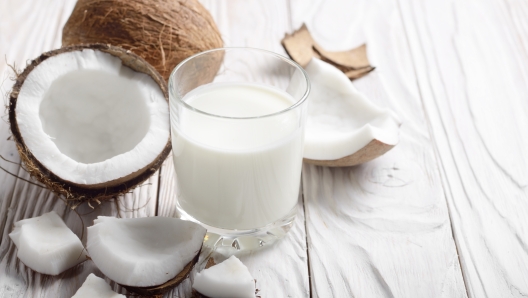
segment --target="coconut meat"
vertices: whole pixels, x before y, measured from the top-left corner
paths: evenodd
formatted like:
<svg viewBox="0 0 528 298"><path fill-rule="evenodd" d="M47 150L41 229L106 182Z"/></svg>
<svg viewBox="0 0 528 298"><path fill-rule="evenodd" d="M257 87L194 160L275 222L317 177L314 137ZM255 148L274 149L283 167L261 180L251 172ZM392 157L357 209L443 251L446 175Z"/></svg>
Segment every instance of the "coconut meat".
<svg viewBox="0 0 528 298"><path fill-rule="evenodd" d="M397 145L399 138L399 128L401 121L392 111L380 108L370 102L366 96L358 92L345 74L335 67L316 58L312 59L305 69L311 81L311 90L308 100L308 113L305 136L304 158L319 160L335 160L353 154L375 139L389 145Z"/></svg>
<svg viewBox="0 0 528 298"><path fill-rule="evenodd" d="M52 275L57 275L81 262L86 261L86 256L83 245L80 240L66 225L61 218L53 211L37 217L21 220L14 224L15 228L9 235L17 248L17 257L27 266L40 273Z"/></svg>
<svg viewBox="0 0 528 298"><path fill-rule="evenodd" d="M168 104L160 88L150 76L137 72L122 64L120 59L109 54L95 50L85 49L81 51L66 52L50 57L39 64L26 78L18 96L16 111L17 124L21 135L27 147L41 164L62 179L79 184L98 184L124 177L149 165L163 149L169 138L169 125Z"/></svg>
<svg viewBox="0 0 528 298"><path fill-rule="evenodd" d="M109 278L120 284L135 287L148 287L160 285L173 278L184 269L187 264L200 252L206 229L195 223L174 218L160 217L121 219L113 217L105 217L99 216L94 222L93 226L87 228L88 232L87 239L87 249L91 258L98 268Z"/></svg>
<svg viewBox="0 0 528 298"><path fill-rule="evenodd" d="M106 283L103 279L96 276L92 272L86 279L82 286L80 287L72 298L92 298L96 297L101 298L126 298L126 296L112 291L110 285Z"/></svg>
<svg viewBox="0 0 528 298"><path fill-rule="evenodd" d="M255 298L255 282L248 269L236 256L232 256L223 262L197 273L194 279L193 288L204 296L215 298Z"/></svg>

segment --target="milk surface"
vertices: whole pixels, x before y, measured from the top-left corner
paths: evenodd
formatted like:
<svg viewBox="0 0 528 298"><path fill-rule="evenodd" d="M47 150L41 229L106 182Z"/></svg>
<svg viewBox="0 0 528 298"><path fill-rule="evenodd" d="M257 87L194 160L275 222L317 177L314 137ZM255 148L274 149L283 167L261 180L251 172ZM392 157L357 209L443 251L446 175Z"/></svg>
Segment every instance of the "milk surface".
<svg viewBox="0 0 528 298"><path fill-rule="evenodd" d="M223 229L253 229L262 227L288 215L297 203L302 163L303 139L300 108L273 115L286 109L294 103L294 99L286 93L268 86L240 83L213 83L196 88L182 99L194 108L206 113L234 118L214 117L185 108L180 109L178 124L172 119L173 154L178 184L178 199L180 207L188 214L204 224ZM244 120L240 117L257 117Z"/></svg>

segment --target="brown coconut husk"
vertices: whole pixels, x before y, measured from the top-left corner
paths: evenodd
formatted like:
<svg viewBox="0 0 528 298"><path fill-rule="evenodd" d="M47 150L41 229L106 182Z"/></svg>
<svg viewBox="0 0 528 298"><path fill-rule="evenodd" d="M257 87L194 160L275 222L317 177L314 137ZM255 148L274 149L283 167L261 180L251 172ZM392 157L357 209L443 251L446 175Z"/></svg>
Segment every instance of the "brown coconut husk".
<svg viewBox="0 0 528 298"><path fill-rule="evenodd" d="M137 171L119 179L98 184L85 185L77 184L59 177L49 170L38 161L27 147L19 130L16 115L16 107L19 93L28 75L34 69L42 62L49 58L63 53L88 49L96 50L110 54L121 59L123 65L127 66L135 71L147 74L158 84L168 102L168 95L167 86L162 76L150 65L145 60L129 51L114 46L102 44L92 44L90 45L78 45L63 48L44 53L40 56L32 61L18 77L10 94L9 105L9 119L11 131L13 136L24 167L29 174L44 185L53 192L70 202L97 201L115 197L121 194L127 193L130 189L138 185L147 179L159 169L171 150L171 143L169 139L162 152L147 166Z"/></svg>
<svg viewBox="0 0 528 298"><path fill-rule="evenodd" d="M177 286L184 280L188 277L198 260L200 255L201 249L197 253L195 257L184 267L182 271L173 278L162 284L157 286L147 287L136 287L121 285L122 286L129 291L140 295L156 297L161 297L167 292L173 288Z"/></svg>
<svg viewBox="0 0 528 298"><path fill-rule="evenodd" d="M223 41L215 23L208 11L196 0L108 0L104 1L96 0L79 0L63 29L62 45L69 45L85 43L106 43L122 47L139 55L156 68L166 81L176 65L188 57L203 51L223 46Z"/></svg>
<svg viewBox="0 0 528 298"><path fill-rule="evenodd" d="M320 166L335 167L341 167L352 166L364 163L374 159L384 154L390 150L394 147L394 145L390 145L374 139L361 149L353 154L344 157L339 159L333 160L316 160L304 158L304 162L311 164Z"/></svg>
<svg viewBox="0 0 528 298"><path fill-rule="evenodd" d="M305 24L291 34L286 34L281 43L291 59L299 63L302 67L306 67L310 60L314 57L333 65L344 73L350 80L354 80L363 77L375 69L375 67L371 66L368 60L366 50L366 45L362 45L356 48L346 51L334 52L325 50L314 40Z"/></svg>
<svg viewBox="0 0 528 298"><path fill-rule="evenodd" d="M356 48L350 50L337 52L328 51L324 50L321 46L314 42L313 46L313 50L321 56L326 60L334 64L354 69L359 69L371 67L367 58L366 45L364 44Z"/></svg>

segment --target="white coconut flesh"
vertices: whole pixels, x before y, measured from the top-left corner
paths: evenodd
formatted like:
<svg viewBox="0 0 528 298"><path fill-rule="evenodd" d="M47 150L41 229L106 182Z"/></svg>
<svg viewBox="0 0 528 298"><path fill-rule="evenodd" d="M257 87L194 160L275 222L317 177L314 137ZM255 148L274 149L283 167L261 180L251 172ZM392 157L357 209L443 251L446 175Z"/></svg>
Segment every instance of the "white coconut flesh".
<svg viewBox="0 0 528 298"><path fill-rule="evenodd" d="M99 216L94 225L88 228L87 243L86 247L91 258L98 268L109 278L120 284L135 287L148 287L160 285L175 277L200 252L206 229L195 223L174 218L160 217L121 219L110 217L103 217Z"/></svg>
<svg viewBox="0 0 528 298"><path fill-rule="evenodd" d="M90 274L85 281L81 287L80 287L72 298L95 298L93 297L102 298L126 298L126 296L112 291L110 285L105 282L104 279L98 277L93 274Z"/></svg>
<svg viewBox="0 0 528 298"><path fill-rule="evenodd" d="M308 100L308 113L305 136L304 158L319 160L333 160L345 157L354 153L361 149L374 139L389 145L397 145L399 138L399 128L401 121L392 111L380 108L370 102L366 96L358 92L345 74L333 66L316 58L312 59L305 69L311 81L311 90Z"/></svg>
<svg viewBox="0 0 528 298"><path fill-rule="evenodd" d="M232 256L223 262L197 273L194 279L193 288L203 295L213 298L255 298L255 281L252 277L248 269L239 259L234 256Z"/></svg>
<svg viewBox="0 0 528 298"><path fill-rule="evenodd" d="M95 50L85 49L81 51L66 52L51 57L41 62L26 78L18 96L16 108L16 117L20 133L27 147L41 164L64 180L84 185L98 184L124 177L149 165L162 151L169 138L169 124L168 105L160 88L150 76L135 71L123 65L120 59L109 54Z"/></svg>
<svg viewBox="0 0 528 298"><path fill-rule="evenodd" d="M17 248L17 257L28 267L40 273L52 275L57 275L81 262L86 261L86 256L84 248L80 240L66 225L61 218L53 211L36 217L19 221L14 224L15 228L9 235Z"/></svg>

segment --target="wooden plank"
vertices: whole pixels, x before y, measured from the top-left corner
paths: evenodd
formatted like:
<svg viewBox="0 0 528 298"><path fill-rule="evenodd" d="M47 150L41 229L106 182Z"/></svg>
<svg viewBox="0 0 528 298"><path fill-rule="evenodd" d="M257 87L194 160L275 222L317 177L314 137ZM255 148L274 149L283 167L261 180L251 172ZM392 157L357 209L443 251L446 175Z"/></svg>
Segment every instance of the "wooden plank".
<svg viewBox="0 0 528 298"><path fill-rule="evenodd" d="M201 1L214 17L224 40L226 46L237 46L261 48L277 52L286 55L280 44L280 40L285 32L291 30L287 4L282 1L254 1L231 1L227 2L211 1ZM309 286L303 210L301 206L297 217L292 228L285 238L271 247L266 249L239 256L256 280L262 297L309 297ZM176 189L175 180L176 179L172 164L172 157L169 157L162 169L160 188L159 215L166 216L177 216L175 208ZM174 297L189 297L191 289L192 277L168 295ZM212 252L208 250L202 253L198 267L200 271L205 265L204 259ZM221 260L226 257L217 253L213 254L216 259Z"/></svg>
<svg viewBox="0 0 528 298"><path fill-rule="evenodd" d="M528 105L528 71L527 32L528 4L524 1L491 1L401 1L401 9L416 70L418 84L436 146L441 168L456 241L469 295L473 297L524 297L528 295L528 238L526 217L528 213L528 161L526 157L528 138L526 134Z"/></svg>
<svg viewBox="0 0 528 298"><path fill-rule="evenodd" d="M130 217L151 216L155 214L158 183L159 179L157 173L142 186L119 198L117 203L113 201L106 202L94 209L86 205L80 206L76 211L81 214L81 218L58 198L47 190L15 178L4 171L0 171L0 297L71 297L84 281L88 274L93 273L103 276L89 260L55 277L38 274L29 269L16 258L16 249L8 236L14 223L19 220L36 216L54 210L63 217L67 225L85 242L86 236L84 226L90 225L98 215ZM40 1L22 1L10 0L0 2L0 70L1 94L7 94L13 82L7 78L12 75L7 65L14 62L19 70L23 69L27 60L37 57L40 53L60 46L62 28L75 4L75 0L54 1L50 2ZM7 140L10 135L8 122L3 120L0 124L0 154L12 163L0 159L0 167L24 179L30 179L29 175L19 166L20 160L13 141ZM116 290L121 291L119 287L113 285Z"/></svg>
<svg viewBox="0 0 528 298"><path fill-rule="evenodd" d="M442 183L419 94L416 88L412 62L403 25L395 1L342 1L338 2L310 1L292 1L293 25L297 29L303 22L307 24L317 41L329 50L343 50L367 42L368 57L377 70L364 78L354 81L354 85L376 103L394 110L404 120L400 132L400 143L385 155L373 161L356 167L342 168L305 167L303 177L307 230L313 297L467 297L451 229Z"/></svg>

